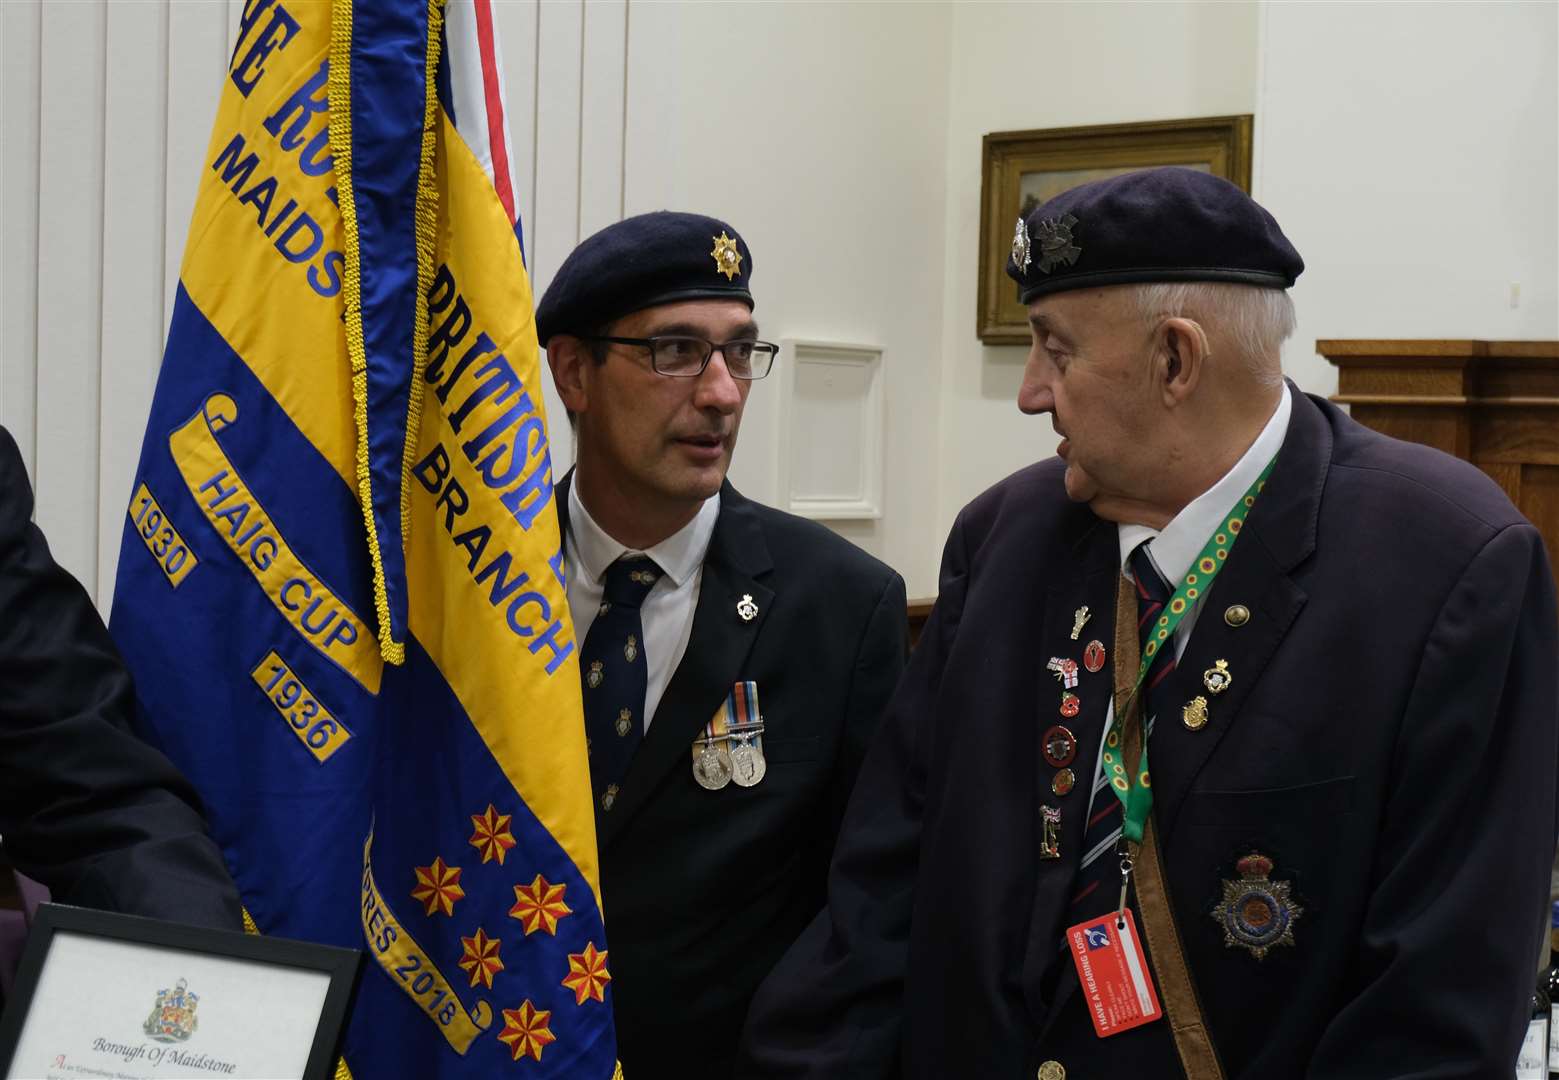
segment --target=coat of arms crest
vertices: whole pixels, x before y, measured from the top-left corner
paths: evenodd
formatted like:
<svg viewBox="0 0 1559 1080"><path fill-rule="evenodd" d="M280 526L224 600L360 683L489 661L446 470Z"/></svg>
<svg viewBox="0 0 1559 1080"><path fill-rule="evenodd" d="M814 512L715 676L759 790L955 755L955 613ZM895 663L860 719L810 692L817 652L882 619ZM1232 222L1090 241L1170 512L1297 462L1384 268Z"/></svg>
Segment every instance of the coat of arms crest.
<svg viewBox="0 0 1559 1080"><path fill-rule="evenodd" d="M196 1015L199 997L188 990L186 979L180 978L173 989L159 989L154 1006L143 1025L143 1029L152 1039L163 1042L184 1042L193 1035L198 1023Z"/></svg>

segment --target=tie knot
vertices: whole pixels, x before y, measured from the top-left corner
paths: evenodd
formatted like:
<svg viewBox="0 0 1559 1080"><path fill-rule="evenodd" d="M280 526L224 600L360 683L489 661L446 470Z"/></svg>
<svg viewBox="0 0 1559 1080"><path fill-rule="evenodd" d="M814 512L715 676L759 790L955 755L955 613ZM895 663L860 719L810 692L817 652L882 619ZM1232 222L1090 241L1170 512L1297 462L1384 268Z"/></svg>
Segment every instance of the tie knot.
<svg viewBox="0 0 1559 1080"><path fill-rule="evenodd" d="M612 605L633 608L639 608L650 590L659 579L662 572L655 562L646 555L623 555L609 566L604 577L604 600Z"/></svg>
<svg viewBox="0 0 1559 1080"><path fill-rule="evenodd" d="M1161 606L1169 601L1171 591L1148 555L1148 541L1144 541L1131 552L1129 559L1134 576L1139 586L1139 600L1144 592L1146 600Z"/></svg>

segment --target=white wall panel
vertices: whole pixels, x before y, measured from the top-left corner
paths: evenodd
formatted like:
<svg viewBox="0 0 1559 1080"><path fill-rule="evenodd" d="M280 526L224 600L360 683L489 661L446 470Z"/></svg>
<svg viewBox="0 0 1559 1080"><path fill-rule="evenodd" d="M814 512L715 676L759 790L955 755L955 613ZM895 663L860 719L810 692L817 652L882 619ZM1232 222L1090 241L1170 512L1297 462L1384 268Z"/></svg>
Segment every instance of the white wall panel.
<svg viewBox="0 0 1559 1080"><path fill-rule="evenodd" d="M95 593L98 567L97 514L101 322L104 115L106 4L97 2L43 5L40 159L38 285L36 520L49 539L56 559Z"/></svg>
<svg viewBox="0 0 1559 1080"><path fill-rule="evenodd" d="M39 126L42 16L39 4L33 0L0 3L0 60L0 92L5 152L0 155L0 257L0 422L14 435L29 470L33 473L36 393L38 210L39 178Z"/></svg>
<svg viewBox="0 0 1559 1080"><path fill-rule="evenodd" d="M108 7L105 129L104 148L101 416L98 499L98 604L108 611L125 515L158 369L164 336L164 199L168 73L168 5L162 0L119 0Z"/></svg>
<svg viewBox="0 0 1559 1080"><path fill-rule="evenodd" d="M171 0L168 40L168 78L166 134L166 163L163 331L165 335L175 299L181 262L198 188L233 39L229 35L228 5L200 0Z"/></svg>
<svg viewBox="0 0 1559 1080"><path fill-rule="evenodd" d="M582 239L623 217L623 163L628 0L593 0L585 5L580 119L579 234Z"/></svg>

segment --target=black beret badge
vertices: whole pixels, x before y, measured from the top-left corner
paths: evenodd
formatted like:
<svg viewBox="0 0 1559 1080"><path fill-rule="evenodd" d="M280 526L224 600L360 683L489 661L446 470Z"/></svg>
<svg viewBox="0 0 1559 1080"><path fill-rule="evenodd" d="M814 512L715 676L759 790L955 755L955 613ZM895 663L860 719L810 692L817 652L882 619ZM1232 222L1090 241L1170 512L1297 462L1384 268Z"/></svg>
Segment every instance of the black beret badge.
<svg viewBox="0 0 1559 1080"><path fill-rule="evenodd" d="M736 241L723 230L721 234L713 239L715 246L709 254L714 258L718 272L724 274L729 281L740 274L741 255L737 248Z"/></svg>
<svg viewBox="0 0 1559 1080"><path fill-rule="evenodd" d="M1074 265L1082 250L1074 241L1073 228L1077 223L1076 217L1068 213L1057 219L1046 219L1035 222L1034 231L1039 249L1038 270L1047 274L1059 264Z"/></svg>

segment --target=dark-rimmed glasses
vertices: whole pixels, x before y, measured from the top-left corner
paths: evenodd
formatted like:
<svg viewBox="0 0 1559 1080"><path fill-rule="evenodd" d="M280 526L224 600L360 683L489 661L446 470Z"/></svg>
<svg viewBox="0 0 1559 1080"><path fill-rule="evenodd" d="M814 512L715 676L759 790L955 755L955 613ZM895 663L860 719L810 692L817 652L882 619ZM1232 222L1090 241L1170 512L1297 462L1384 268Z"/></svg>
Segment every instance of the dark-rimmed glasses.
<svg viewBox="0 0 1559 1080"><path fill-rule="evenodd" d="M643 338L591 335L584 340L642 347L650 351L651 366L658 374L675 377L696 377L702 373L716 350L721 352L730 375L734 378L746 380L763 379L770 371L779 346L767 342L744 339L716 344L698 337L682 335L666 335Z"/></svg>

